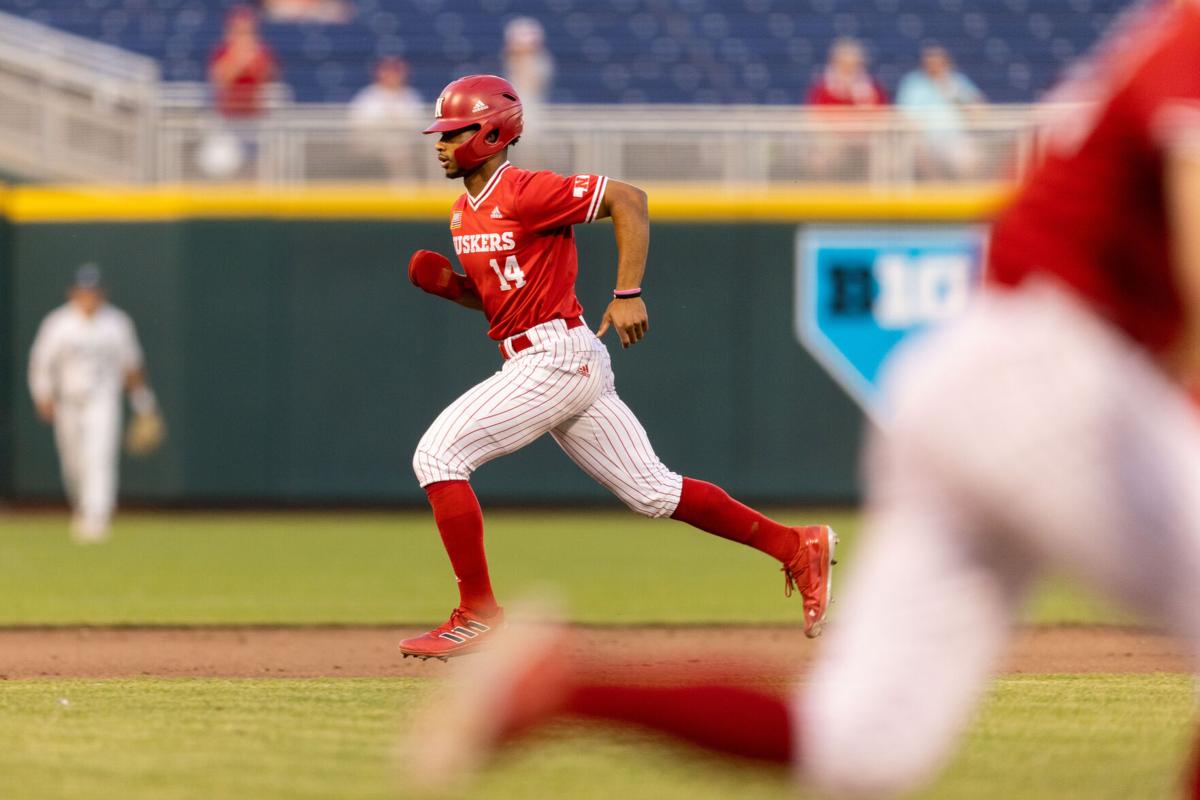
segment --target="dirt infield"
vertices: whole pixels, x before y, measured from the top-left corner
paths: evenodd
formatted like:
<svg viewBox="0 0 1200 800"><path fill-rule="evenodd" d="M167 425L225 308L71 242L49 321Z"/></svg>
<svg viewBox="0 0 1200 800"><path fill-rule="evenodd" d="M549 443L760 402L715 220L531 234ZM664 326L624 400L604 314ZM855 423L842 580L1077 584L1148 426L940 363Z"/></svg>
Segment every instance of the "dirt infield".
<svg viewBox="0 0 1200 800"><path fill-rule="evenodd" d="M396 649L397 640L416 632L408 628L362 627L244 628L34 628L0 629L0 680L54 677L93 678L141 677L227 677L434 676L444 673L446 664L403 659ZM794 676L820 644L808 642L796 627L714 626L646 627L576 627L573 647L601 657L614 673L633 667L645 674L671 674L704 666L718 671L735 664L752 663L766 677ZM1188 668L1177 645L1163 636L1133 628L1054 626L1022 630L1004 668L1008 673L1183 672Z"/></svg>

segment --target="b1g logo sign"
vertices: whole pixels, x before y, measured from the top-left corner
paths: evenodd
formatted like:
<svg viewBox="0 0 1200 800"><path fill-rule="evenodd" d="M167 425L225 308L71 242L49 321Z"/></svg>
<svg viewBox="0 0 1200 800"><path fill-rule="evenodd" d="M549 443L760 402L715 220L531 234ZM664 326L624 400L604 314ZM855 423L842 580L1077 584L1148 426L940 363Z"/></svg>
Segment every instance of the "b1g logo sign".
<svg viewBox="0 0 1200 800"><path fill-rule="evenodd" d="M881 366L891 350L907 336L958 315L967 308L980 282L986 230L974 226L861 228L846 226L801 228L796 237L796 331L801 342L868 413L879 420L883 414L877 382Z"/></svg>

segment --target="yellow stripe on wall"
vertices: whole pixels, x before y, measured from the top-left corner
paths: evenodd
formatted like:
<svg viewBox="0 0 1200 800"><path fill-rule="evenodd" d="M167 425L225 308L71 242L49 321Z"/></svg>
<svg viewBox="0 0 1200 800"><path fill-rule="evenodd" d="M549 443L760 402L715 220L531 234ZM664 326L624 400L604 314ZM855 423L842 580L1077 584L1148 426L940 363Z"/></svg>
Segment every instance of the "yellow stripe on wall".
<svg viewBox="0 0 1200 800"><path fill-rule="evenodd" d="M193 218L226 219L246 218L448 220L450 206L460 190L456 187L438 188L415 187L339 186L267 189L256 187L125 187L24 185L0 188L0 208L16 223L43 223L91 221L134 222L179 220ZM764 189L646 184L653 220L717 222L727 221L772 222L812 220L863 221L972 221L986 218L1002 204L1008 189L999 185L901 190L815 186Z"/></svg>
<svg viewBox="0 0 1200 800"><path fill-rule="evenodd" d="M915 188L907 190L874 190L869 187L854 188L842 186L748 189L734 191L724 188L645 187L650 196L652 218L685 221L761 221L765 222L819 220L850 221L977 221L991 216L1002 204L1012 189L1005 185L981 185L962 188Z"/></svg>
<svg viewBox="0 0 1200 800"><path fill-rule="evenodd" d="M282 189L262 189L255 187L124 187L23 186L10 188L5 203L8 215L15 222L36 222L112 221L117 222L164 221L194 218L370 219L375 218L440 219L448 216L449 206L457 194L445 190L409 189L404 191L373 188L340 187Z"/></svg>

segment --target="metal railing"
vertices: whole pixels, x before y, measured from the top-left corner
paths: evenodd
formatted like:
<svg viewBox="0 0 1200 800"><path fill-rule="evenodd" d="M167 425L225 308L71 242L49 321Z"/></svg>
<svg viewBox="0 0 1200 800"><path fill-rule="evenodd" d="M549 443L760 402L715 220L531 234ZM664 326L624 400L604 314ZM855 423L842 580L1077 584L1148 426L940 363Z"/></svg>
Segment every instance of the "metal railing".
<svg viewBox="0 0 1200 800"><path fill-rule="evenodd" d="M701 106L551 106L536 111L512 154L515 163L567 173L592 171L628 180L746 187L793 183L840 183L890 188L922 184L1013 180L1023 173L1034 156L1038 127L1030 106L984 106L960 109L961 116L948 125L944 117L929 119L894 108L848 113L801 107ZM282 105L254 122L228 122L201 108L164 110L158 132L156 178L164 182L240 179L274 185L360 181L412 183L441 180L430 139L419 134L427 119L402 120L386 125L363 126L352 123L344 105Z"/></svg>
<svg viewBox="0 0 1200 800"><path fill-rule="evenodd" d="M0 13L0 168L39 179L140 184L245 181L271 186L363 182L407 185L443 181L430 139L419 134L431 109L381 125L355 123L346 105L296 104L285 86L268 87L261 117L229 121L213 111L209 88L203 83L162 83L154 60ZM517 164L567 173L594 172L636 182L721 185L740 189L802 183L839 184L889 189L924 184L1016 180L1034 159L1038 137L1037 116L1029 106L981 106L921 114L894 108L864 111L778 106L575 106L528 107L526 132L511 155Z"/></svg>
<svg viewBox="0 0 1200 800"><path fill-rule="evenodd" d="M10 170L33 178L139 182L152 179L154 166L152 145L158 108L159 70L156 61L0 12L0 163Z"/></svg>

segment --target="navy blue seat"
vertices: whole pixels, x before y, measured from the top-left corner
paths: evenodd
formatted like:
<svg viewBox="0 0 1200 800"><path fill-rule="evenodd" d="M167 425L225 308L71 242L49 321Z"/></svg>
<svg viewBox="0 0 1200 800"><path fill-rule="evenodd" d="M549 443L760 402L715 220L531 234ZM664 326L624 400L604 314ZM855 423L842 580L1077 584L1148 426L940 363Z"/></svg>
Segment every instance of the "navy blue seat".
<svg viewBox="0 0 1200 800"><path fill-rule="evenodd" d="M875 74L891 93L902 75L915 66L921 43L934 40L947 46L960 66L994 102L1031 102L1054 83L1065 64L1085 52L1128 0L755 0L612 0L604 4L575 0L356 0L357 15L346 25L265 24L262 31L279 58L284 79L300 101L345 101L370 80L371 67L380 56L399 55L409 60L415 86L429 99L449 80L466 71L499 72L503 25L513 16L525 14L541 19L558 67L551 98L560 102L712 102L791 103L800 101L822 65L830 42L839 35L854 35L868 44ZM210 52L220 37L224 16L237 0L3 0L4 9L52 26L156 58L168 80L203 80Z"/></svg>

